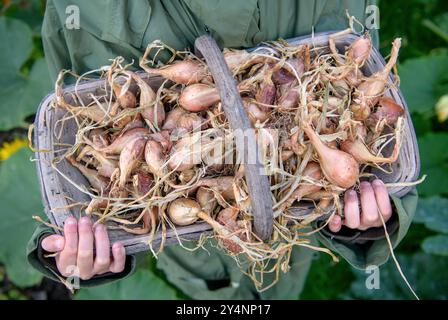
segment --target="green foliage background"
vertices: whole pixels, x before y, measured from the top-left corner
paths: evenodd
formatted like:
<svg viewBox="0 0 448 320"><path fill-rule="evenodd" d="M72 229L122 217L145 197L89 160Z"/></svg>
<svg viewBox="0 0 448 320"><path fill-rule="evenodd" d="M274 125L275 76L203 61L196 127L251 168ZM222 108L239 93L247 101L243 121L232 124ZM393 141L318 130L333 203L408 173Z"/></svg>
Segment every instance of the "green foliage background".
<svg viewBox="0 0 448 320"><path fill-rule="evenodd" d="M398 70L401 78L401 88L407 100L419 140L423 173L428 175L427 181L418 187L421 196L415 220L406 238L396 251L404 272L421 299L447 299L448 293L448 171L448 120L441 121L436 118L435 106L443 95L448 95L448 2L441 0L404 0L386 1L380 3L380 48L384 56L388 55L391 41L395 37L402 37L403 41ZM43 55L40 32L45 5L45 0L0 0L0 144L18 137L24 138L26 126L42 98L52 89ZM30 160L32 153L23 148L0 164L0 244L0 299L26 299L30 296L24 293L42 282L42 277L29 267L25 258L25 246L36 225L30 216L43 214L35 172L35 166ZM381 290L367 290L365 286L366 273L354 270L344 261L334 265L327 256L317 256L300 299L413 299L391 261L381 268ZM148 263L127 279L110 285L80 291L74 297L80 299L169 299L188 298L167 282L165 276L155 268L153 260L148 259Z"/></svg>

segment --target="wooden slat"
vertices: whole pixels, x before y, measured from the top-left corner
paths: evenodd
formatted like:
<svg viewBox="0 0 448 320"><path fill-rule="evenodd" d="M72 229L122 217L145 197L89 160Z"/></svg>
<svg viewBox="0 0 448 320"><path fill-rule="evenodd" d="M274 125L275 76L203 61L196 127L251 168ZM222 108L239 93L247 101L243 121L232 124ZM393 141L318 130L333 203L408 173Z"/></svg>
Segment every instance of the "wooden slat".
<svg viewBox="0 0 448 320"><path fill-rule="evenodd" d="M214 39L207 35L204 35L195 40L195 46L202 54L213 77L221 97L221 101L225 115L229 122L232 129L241 129L249 144L242 143L245 150L238 150L242 155L245 171L245 176L251 201L252 213L254 220L254 229L256 234L263 240L269 239L272 233L274 213L269 181L267 176L263 174L264 170L254 130L243 105L243 103L235 81L225 61L222 53ZM248 157L249 152L253 152L255 157Z"/></svg>

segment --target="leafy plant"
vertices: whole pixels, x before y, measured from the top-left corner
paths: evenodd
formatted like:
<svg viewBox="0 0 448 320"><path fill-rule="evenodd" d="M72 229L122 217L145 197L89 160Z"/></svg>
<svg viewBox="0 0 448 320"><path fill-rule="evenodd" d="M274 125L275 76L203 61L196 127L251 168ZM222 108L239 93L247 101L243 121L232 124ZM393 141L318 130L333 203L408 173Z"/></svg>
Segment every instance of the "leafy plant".
<svg viewBox="0 0 448 320"><path fill-rule="evenodd" d="M0 102L0 111L2 115L0 118L0 130L7 130L19 126L23 126L26 117L36 112L37 107L42 98L51 90L51 85L47 67L44 60L40 58L33 63L30 71L26 73L22 68L33 52L33 46L32 31L27 24L19 20L7 17L0 16L0 95L2 98Z"/></svg>
<svg viewBox="0 0 448 320"><path fill-rule="evenodd" d="M24 147L1 164L0 169L0 204L1 202L0 214L2 221L0 228L0 262L5 265L9 279L19 286L30 286L36 284L41 280L42 276L28 265L25 253L27 244L32 234L36 227L36 223L31 216L41 214L43 211L39 187L37 181L35 166L30 160L32 153Z"/></svg>

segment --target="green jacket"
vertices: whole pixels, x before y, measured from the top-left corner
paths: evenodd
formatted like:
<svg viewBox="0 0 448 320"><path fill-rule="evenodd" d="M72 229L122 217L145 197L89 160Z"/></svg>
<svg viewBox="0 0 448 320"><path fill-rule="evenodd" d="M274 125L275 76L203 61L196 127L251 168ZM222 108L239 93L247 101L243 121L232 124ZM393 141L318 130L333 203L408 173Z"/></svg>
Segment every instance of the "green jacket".
<svg viewBox="0 0 448 320"><path fill-rule="evenodd" d="M158 39L176 49L192 48L195 38L205 33L211 34L222 47L253 47L262 41L280 38L285 39L314 32L343 29L347 27L346 9L360 20L364 21L366 6L375 1L343 0L284 0L280 1L258 0L209 0L205 1L195 0L162 1L140 0L125 1L117 0L78 1L58 0L48 0L42 32L45 55L53 80L61 69L73 69L77 74L108 64L110 59L120 55L131 61L138 61L148 43ZM179 288L188 296L198 299L295 299L302 289L314 255L312 250L304 248L295 248L291 260L291 268L289 273L281 275L279 284L261 294L257 292L248 277L243 275L233 260L210 247L208 251L200 250L189 252L177 246L166 247L159 257L157 266L164 271L169 281ZM381 227L362 232L346 229L337 234L332 234L325 229L315 235L314 239L340 255L356 268L364 268L369 265L381 265L389 258L389 250ZM392 197L396 214L388 223L389 233L395 247L403 239L411 223L417 203L417 194L415 190L400 199ZM42 238L53 231L42 225L36 230L27 248L28 259L32 266L47 276L57 280L54 259L45 259L39 244ZM81 286L93 286L124 278L134 272L139 255L128 256L125 270L119 274L106 274L87 281L81 281ZM73 4L79 6L80 20L80 29L68 29L65 24L70 15L66 13L66 7ZM378 44L378 35L373 31L374 44Z"/></svg>

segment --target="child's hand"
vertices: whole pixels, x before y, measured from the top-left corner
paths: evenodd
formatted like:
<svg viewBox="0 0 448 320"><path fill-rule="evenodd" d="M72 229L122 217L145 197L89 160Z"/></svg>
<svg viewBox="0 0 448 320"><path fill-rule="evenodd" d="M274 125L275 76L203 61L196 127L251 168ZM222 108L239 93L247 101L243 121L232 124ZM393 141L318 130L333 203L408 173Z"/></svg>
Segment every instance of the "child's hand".
<svg viewBox="0 0 448 320"><path fill-rule="evenodd" d="M386 223L392 215L392 208L388 192L383 182L377 179L371 183L367 182L361 182L360 187L360 207L357 193L352 190L346 191L344 198L344 209L345 219L342 221L341 217L335 214L329 224L329 229L335 233L340 231L342 224L352 229L365 230L369 228L382 226L382 223L378 213L378 208L379 208Z"/></svg>
<svg viewBox="0 0 448 320"><path fill-rule="evenodd" d="M42 248L46 251L52 253L58 253L56 260L57 267L60 273L65 277L78 275L83 280L88 280L94 276L108 272L118 273L123 271L125 264L125 249L121 243L114 243L112 247L112 258L110 251L110 244L108 235L105 226L101 224L97 224L94 231L92 221L89 217L82 217L78 223L75 218L71 217L64 222L64 236L56 235L52 235L48 236L42 240Z"/></svg>

